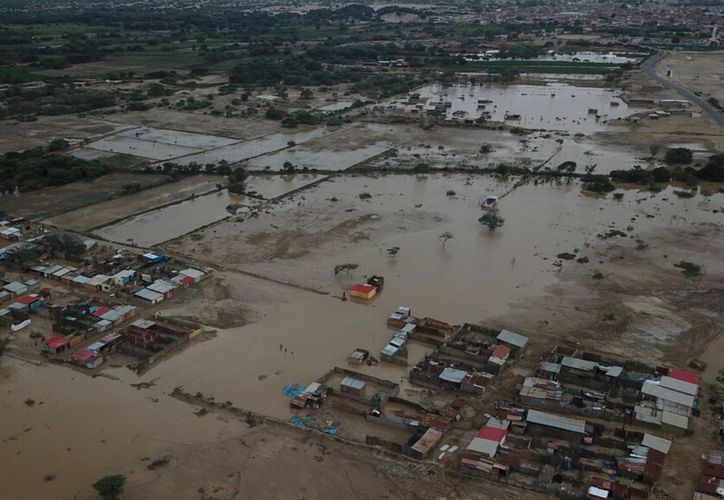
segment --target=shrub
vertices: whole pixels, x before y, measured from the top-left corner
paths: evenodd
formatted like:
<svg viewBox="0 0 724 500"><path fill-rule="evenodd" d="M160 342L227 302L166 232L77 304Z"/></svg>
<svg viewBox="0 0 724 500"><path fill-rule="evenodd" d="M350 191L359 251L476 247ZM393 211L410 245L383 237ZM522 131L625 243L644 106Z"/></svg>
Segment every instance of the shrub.
<svg viewBox="0 0 724 500"><path fill-rule="evenodd" d="M668 164L686 164L691 163L693 159L693 155L692 151L687 148L683 148L669 148L665 154L664 161Z"/></svg>

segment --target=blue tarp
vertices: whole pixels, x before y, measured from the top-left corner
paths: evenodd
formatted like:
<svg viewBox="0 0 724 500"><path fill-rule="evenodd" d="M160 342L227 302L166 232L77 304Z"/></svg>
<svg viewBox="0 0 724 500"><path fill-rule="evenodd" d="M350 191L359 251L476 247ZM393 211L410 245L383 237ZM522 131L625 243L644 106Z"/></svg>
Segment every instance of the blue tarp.
<svg viewBox="0 0 724 500"><path fill-rule="evenodd" d="M289 383L284 387L282 391L284 395L290 398L294 398L300 395L304 391L304 387L296 383Z"/></svg>
<svg viewBox="0 0 724 500"><path fill-rule="evenodd" d="M307 425L312 418L308 415L301 418L297 417L293 417L290 419L290 423L301 428L306 429L314 430L320 432L330 435L336 435L337 431L335 427L331 426L327 427L323 429L318 429L311 427Z"/></svg>

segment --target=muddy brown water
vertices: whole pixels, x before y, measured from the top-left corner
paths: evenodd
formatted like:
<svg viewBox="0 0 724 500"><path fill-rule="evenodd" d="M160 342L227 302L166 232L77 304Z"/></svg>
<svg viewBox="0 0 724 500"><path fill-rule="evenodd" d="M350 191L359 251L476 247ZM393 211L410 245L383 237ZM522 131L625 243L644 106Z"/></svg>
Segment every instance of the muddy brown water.
<svg viewBox="0 0 724 500"><path fill-rule="evenodd" d="M244 235L233 241L232 230L239 235L238 223L222 222L200 241L184 240L186 250L207 244L206 237L215 242L207 259L328 291L332 295L321 295L272 283L277 300L254 303L260 320L247 326L219 331L215 339L195 345L160 364L140 378L125 368L108 368L102 377L92 378L63 367L31 365L5 357L0 366L0 427L2 434L0 480L7 498L90 498L92 481L106 474L127 472L145 457L158 458L173 450L175 443L207 443L228 439L239 432L243 423L193 415L194 408L166 396L176 387L233 402L236 406L288 419L288 400L280 392L287 382L307 384L335 366L347 367L346 358L355 347L369 348L376 357L392 335L384 320L398 304L411 305L415 314L455 323L502 318L513 311L512 307L545 294L547 286L558 281L554 255L579 249L582 256L599 241L596 235L613 227L646 239L650 232L664 228L675 230L705 223L721 226L721 215L711 211L724 205L724 195L678 199L670 188L657 194L626 191L623 200L582 194L578 185L527 185L514 190L499 203L505 225L492 233L478 225L480 195L503 193L513 182L484 177L431 175L423 178L399 176L341 178L306 190L258 217L241 223ZM298 225L299 234L320 232L320 241L305 239L308 252L301 257L257 262L242 258L252 247L244 238L270 229L272 223L289 232ZM367 305L334 298L365 273L381 273L387 278L384 291ZM348 234L323 233L324 228L363 214L370 215L357 229L369 238L352 240ZM401 383L407 398L406 368L384 364L359 370ZM351 278L333 276L333 265L350 261L361 265ZM224 275L229 287L248 283L249 277L229 271ZM410 345L411 365L429 351L424 346ZM154 387L136 391L130 384L156 379ZM448 230L456 236L443 247L437 236ZM389 258L385 249L400 246L399 257ZM171 303L170 312L184 313L185 306ZM357 195L365 190L374 196L368 201L360 200ZM58 476L50 483L42 479L47 473ZM620 244L634 245L632 238L624 238ZM29 397L36 402L32 407L23 402ZM451 188L457 195L445 196Z"/></svg>

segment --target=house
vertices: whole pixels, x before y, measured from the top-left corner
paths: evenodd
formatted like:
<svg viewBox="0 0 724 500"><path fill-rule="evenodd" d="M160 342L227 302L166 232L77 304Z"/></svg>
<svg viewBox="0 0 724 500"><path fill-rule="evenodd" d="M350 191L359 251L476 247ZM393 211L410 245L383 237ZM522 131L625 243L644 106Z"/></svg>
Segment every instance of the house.
<svg viewBox="0 0 724 500"><path fill-rule="evenodd" d="M164 300L169 298L175 295L176 291L176 286L172 283L168 281L159 279L146 287L149 290L157 293L163 296Z"/></svg>
<svg viewBox="0 0 724 500"><path fill-rule="evenodd" d="M133 283L133 279L135 275L135 271L130 269L126 269L119 272L112 276L111 275L111 279L112 283L116 286L122 287L127 286Z"/></svg>
<svg viewBox="0 0 724 500"><path fill-rule="evenodd" d="M368 300L375 296L377 292L377 287L367 284L355 284L351 289L349 294L353 297Z"/></svg>
<svg viewBox="0 0 724 500"><path fill-rule="evenodd" d="M344 377L340 385L340 390L345 393L350 394L355 396L364 397L366 384L362 381L351 377Z"/></svg>
<svg viewBox="0 0 724 500"><path fill-rule="evenodd" d="M468 451L485 455L491 458L494 457L497 452L499 447L503 445L507 434L507 430L501 428L489 426L486 425L481 428L476 436L466 448Z"/></svg>
<svg viewBox="0 0 724 500"><path fill-rule="evenodd" d="M446 382L454 385L458 388L460 388L463 381L468 374L468 372L449 367L447 367L437 376L441 381Z"/></svg>
<svg viewBox="0 0 724 500"><path fill-rule="evenodd" d="M518 356L524 351L528 344L530 338L516 333L509 330L503 329L497 336L496 338L499 343L506 345L511 348L513 353Z"/></svg>
<svg viewBox="0 0 724 500"><path fill-rule="evenodd" d="M645 398L652 399L657 402L657 408L662 409L663 411L685 416L690 416L695 402L694 396L664 387L661 383L651 380L646 380L642 386L641 393Z"/></svg>
<svg viewBox="0 0 724 500"><path fill-rule="evenodd" d="M562 416L532 409L529 409L526 416L526 421L530 430L537 431L547 436L559 436L563 438L582 438L593 433L593 428L586 423L585 420Z"/></svg>
<svg viewBox="0 0 724 500"><path fill-rule="evenodd" d="M110 292L111 290L111 277L103 274L99 274L90 278L84 285L87 288L97 291Z"/></svg>
<svg viewBox="0 0 724 500"><path fill-rule="evenodd" d="M20 229L15 227L8 227L0 230L0 237L1 237L7 240L19 241L22 237L22 233Z"/></svg>
<svg viewBox="0 0 724 500"><path fill-rule="evenodd" d="M424 433L414 435L408 442L405 451L412 457L420 460L425 458L435 449L442 438L443 433L438 430L429 427Z"/></svg>
<svg viewBox="0 0 724 500"><path fill-rule="evenodd" d="M192 278L194 283L198 283L204 279L207 274L197 269L192 268L188 268L183 270L178 273L179 275Z"/></svg>
<svg viewBox="0 0 724 500"><path fill-rule="evenodd" d="M143 347L153 342L158 338L158 334L154 329L156 323L152 321L143 319L138 319L129 325L125 332L125 334L131 344Z"/></svg>
<svg viewBox="0 0 724 500"><path fill-rule="evenodd" d="M168 257L150 252L147 253L143 254L143 258L144 264L150 265L159 263L164 262Z"/></svg>
<svg viewBox="0 0 724 500"><path fill-rule="evenodd" d="M85 367L89 369L95 369L103 363L104 359L102 355L95 351L84 350L75 351L73 356L74 360L80 365Z"/></svg>
<svg viewBox="0 0 724 500"><path fill-rule="evenodd" d="M491 354L487 361L486 369L490 370L494 374L498 374L501 372L504 365L510 356L511 352L511 348L505 345L496 345L492 347Z"/></svg>
<svg viewBox="0 0 724 500"><path fill-rule="evenodd" d="M44 351L53 354L57 354L64 351L69 348L70 341L66 337L60 336L54 336L44 342L42 349Z"/></svg>
<svg viewBox="0 0 724 500"><path fill-rule="evenodd" d="M146 288L142 288L142 289L134 293L134 296L140 299L150 303L155 304L160 302L165 299L162 294L155 292Z"/></svg>
<svg viewBox="0 0 724 500"><path fill-rule="evenodd" d="M3 286L4 290L10 293L11 297L14 298L27 292L29 289L25 284L18 282L11 282Z"/></svg>

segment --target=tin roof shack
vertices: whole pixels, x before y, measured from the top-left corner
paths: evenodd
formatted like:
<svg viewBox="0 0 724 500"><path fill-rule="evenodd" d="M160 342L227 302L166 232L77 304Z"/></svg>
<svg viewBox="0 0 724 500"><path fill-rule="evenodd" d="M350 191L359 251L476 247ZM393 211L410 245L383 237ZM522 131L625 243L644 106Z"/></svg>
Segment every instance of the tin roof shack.
<svg viewBox="0 0 724 500"><path fill-rule="evenodd" d="M421 460L427 457L435 449L442 438L443 433L433 428L428 428L417 433L410 438L403 448L403 451L410 456L416 459Z"/></svg>
<svg viewBox="0 0 724 500"><path fill-rule="evenodd" d="M398 329L402 328L407 321L412 321L411 314L411 308L403 305L398 307L388 318L387 322L388 326L393 328Z"/></svg>
<svg viewBox="0 0 724 500"><path fill-rule="evenodd" d="M135 282L134 277L137 271L130 269L122 270L111 276L111 281L114 286L119 287L123 287L132 286Z"/></svg>
<svg viewBox="0 0 724 500"><path fill-rule="evenodd" d="M29 287L22 283L16 281L10 282L3 285L3 289L10 294L11 298L15 298L29 291Z"/></svg>
<svg viewBox="0 0 724 500"><path fill-rule="evenodd" d="M377 287L369 284L355 284L350 290L350 296L354 298L365 300L370 300L376 295L377 291Z"/></svg>
<svg viewBox="0 0 724 500"><path fill-rule="evenodd" d="M199 283L207 277L207 273L194 268L186 268L178 273L177 277L179 276L184 277L191 278L194 283Z"/></svg>
<svg viewBox="0 0 724 500"><path fill-rule="evenodd" d="M712 451L702 455L702 469L696 487L696 492L716 498L724 497L724 454L716 451Z"/></svg>
<svg viewBox="0 0 724 500"><path fill-rule="evenodd" d="M366 405L380 408L391 397L396 396L399 392L399 384L393 382L339 367L335 367L316 381L323 385L326 385L330 396L336 396L345 398L362 403Z"/></svg>
<svg viewBox="0 0 724 500"><path fill-rule="evenodd" d="M176 292L176 286L172 283L168 281L164 280L158 279L148 286L146 288L163 296L164 300L168 299L174 296Z"/></svg>
<svg viewBox="0 0 724 500"><path fill-rule="evenodd" d="M135 337L137 343L127 342L122 347L123 352L140 359L133 367L137 372L142 372L171 352L180 348L202 333L201 327L197 324L172 318L165 318L152 321L136 321L124 333L124 338ZM129 336L129 329L133 330Z"/></svg>
<svg viewBox="0 0 724 500"><path fill-rule="evenodd" d="M124 333L130 343L135 346L145 347L157 340L158 336L157 332L155 330L156 323L153 321L142 319L138 319L131 323L125 331Z"/></svg>
<svg viewBox="0 0 724 500"><path fill-rule="evenodd" d="M593 434L593 427L585 422L585 420L562 416L555 414L532 409L529 409L526 416L526 421L528 425L528 432L533 436L557 437L575 442L579 442L585 437Z"/></svg>
<svg viewBox="0 0 724 500"><path fill-rule="evenodd" d="M526 377L524 381L523 386L519 392L519 396L522 403L528 406L532 406L538 408L547 408L554 409L561 406L563 397L563 392L559 383L551 380L534 377Z"/></svg>
<svg viewBox="0 0 724 500"><path fill-rule="evenodd" d="M147 303L156 304L164 300L164 296L161 294L153 291L146 288L143 288L134 293L134 296L142 301Z"/></svg>
<svg viewBox="0 0 724 500"><path fill-rule="evenodd" d="M529 342L529 338L509 330L502 329L496 338L497 342L508 346L511 350L513 356L518 357L522 354L527 347Z"/></svg>
<svg viewBox="0 0 724 500"><path fill-rule="evenodd" d="M645 432L640 446L632 445L628 445L629 454L622 462L623 469L637 476L645 478L652 483L656 482L661 477L666 458L669 452L672 443L668 440Z"/></svg>
<svg viewBox="0 0 724 500"><path fill-rule="evenodd" d="M344 377L340 384L340 388L341 392L353 395L359 398L365 398L365 391L366 385L363 381L349 377Z"/></svg>
<svg viewBox="0 0 724 500"><path fill-rule="evenodd" d="M292 398L289 404L293 407L303 409L309 408L316 409L320 408L325 402L327 395L327 387L317 382L313 382L303 389L297 394L292 394Z"/></svg>
<svg viewBox="0 0 724 500"><path fill-rule="evenodd" d="M97 368L103 363L104 359L103 355L96 351L92 351L85 349L76 351L73 355L73 359L78 365L86 368L92 370Z"/></svg>
<svg viewBox="0 0 724 500"><path fill-rule="evenodd" d="M70 345L70 341L66 337L60 336L54 336L44 342L42 349L44 352L56 355L68 349Z"/></svg>
<svg viewBox="0 0 724 500"><path fill-rule="evenodd" d="M612 383L616 382L623 372L623 367L619 366L602 364L598 362L569 356L564 356L560 361L561 366L559 376L561 382L579 385L606 392Z"/></svg>

